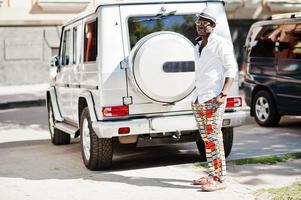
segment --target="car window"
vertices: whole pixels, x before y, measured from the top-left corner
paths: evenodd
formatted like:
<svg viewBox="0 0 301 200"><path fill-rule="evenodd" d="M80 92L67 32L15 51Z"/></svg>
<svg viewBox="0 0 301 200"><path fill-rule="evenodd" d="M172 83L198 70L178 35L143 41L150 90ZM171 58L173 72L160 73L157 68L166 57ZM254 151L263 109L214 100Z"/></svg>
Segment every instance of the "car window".
<svg viewBox="0 0 301 200"><path fill-rule="evenodd" d="M196 36L197 38L197 33L195 29L195 23L194 25L195 15L172 15L170 16L159 17L153 16L147 16L131 17L128 19L128 23L130 44L130 48L133 48L136 43L142 38L147 35L154 32L161 31L171 31L179 33L185 36L193 43L194 43Z"/></svg>
<svg viewBox="0 0 301 200"><path fill-rule="evenodd" d="M278 45L279 55L277 55L281 58L290 59L300 59L301 57L301 24L281 24L283 25L279 25L278 30L279 30L278 39L279 44Z"/></svg>
<svg viewBox="0 0 301 200"><path fill-rule="evenodd" d="M257 32L255 37L254 40L250 41L250 45L249 43L251 49L250 52L250 56L253 57L275 57L275 53L276 53L275 49L275 45L277 41L277 37L276 39L277 33L276 34L277 28L276 30L277 26L271 25L266 25L268 26L264 26L257 28L256 32Z"/></svg>
<svg viewBox="0 0 301 200"><path fill-rule="evenodd" d="M296 23L293 23L289 24L285 24L279 25L278 30L279 28L278 43L278 58L279 56L278 65L278 73L279 75L290 76L291 78L295 78L300 79L301 75L301 24Z"/></svg>
<svg viewBox="0 0 301 200"><path fill-rule="evenodd" d="M64 36L62 50L62 63L63 67L65 65L69 65L70 53L71 44L70 35L70 30L66 30L65 32L64 30Z"/></svg>
<svg viewBox="0 0 301 200"><path fill-rule="evenodd" d="M97 19L96 21L90 22L86 24L85 23L84 38L84 62L87 62L96 61L97 53Z"/></svg>

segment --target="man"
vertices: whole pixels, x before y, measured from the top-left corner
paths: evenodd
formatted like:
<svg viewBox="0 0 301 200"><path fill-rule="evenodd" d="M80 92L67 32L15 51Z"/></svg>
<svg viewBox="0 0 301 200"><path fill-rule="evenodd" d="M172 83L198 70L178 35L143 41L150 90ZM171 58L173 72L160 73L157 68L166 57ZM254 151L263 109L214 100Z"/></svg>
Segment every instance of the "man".
<svg viewBox="0 0 301 200"><path fill-rule="evenodd" d="M214 191L224 189L226 188L225 182L226 168L225 156L221 129L226 98L237 72L237 65L233 50L233 46L231 42L224 38L215 34L214 29L216 26L216 20L212 11L207 7L200 13L196 21L196 29L199 36L196 40L197 42L195 49L195 71L196 89L194 93L194 98L192 103L192 107L199 130L201 136L205 144L207 162L208 166L208 177L203 177L193 181L194 185L202 185L202 191Z"/></svg>

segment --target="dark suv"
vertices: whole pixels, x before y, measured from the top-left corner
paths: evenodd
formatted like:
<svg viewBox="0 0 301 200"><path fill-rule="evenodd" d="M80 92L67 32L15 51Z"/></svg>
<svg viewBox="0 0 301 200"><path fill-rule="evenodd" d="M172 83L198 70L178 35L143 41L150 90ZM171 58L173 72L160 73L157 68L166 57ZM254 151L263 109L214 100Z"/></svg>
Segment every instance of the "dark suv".
<svg viewBox="0 0 301 200"><path fill-rule="evenodd" d="M248 34L245 45L244 62L242 67L244 72L243 82L244 86L245 98L247 105L251 107L251 116L255 116L257 123L262 126L276 126L282 115L301 115L301 14L297 13L291 14L273 16L268 20L257 22L253 24Z"/></svg>

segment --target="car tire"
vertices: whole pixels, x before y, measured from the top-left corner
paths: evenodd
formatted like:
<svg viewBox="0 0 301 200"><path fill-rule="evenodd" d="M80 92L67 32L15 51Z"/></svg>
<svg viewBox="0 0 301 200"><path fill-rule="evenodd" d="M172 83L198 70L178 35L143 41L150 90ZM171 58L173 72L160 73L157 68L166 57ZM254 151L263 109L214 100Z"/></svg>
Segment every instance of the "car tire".
<svg viewBox="0 0 301 200"><path fill-rule="evenodd" d="M88 107L87 107L83 109L80 120L80 138L81 150L83 161L86 167L91 170L101 170L109 168L112 164L113 152L113 142L112 138L99 138L96 134L93 129Z"/></svg>
<svg viewBox="0 0 301 200"><path fill-rule="evenodd" d="M226 159L230 154L232 149L233 141L233 134L234 132L233 127L224 127L226 128L222 128L223 138L224 147L225 155Z"/></svg>
<svg viewBox="0 0 301 200"><path fill-rule="evenodd" d="M197 132L196 143L198 150L200 154L200 159L201 161L205 161L207 160L206 157L205 145L203 139L201 137L199 132Z"/></svg>
<svg viewBox="0 0 301 200"><path fill-rule="evenodd" d="M252 111L254 114L256 122L261 126L271 127L276 126L277 126L280 120L281 116L278 114L275 102L273 98L270 93L264 90L261 90L255 94L252 106Z"/></svg>
<svg viewBox="0 0 301 200"><path fill-rule="evenodd" d="M70 144L71 139L70 134L64 132L56 128L55 127L55 123L56 123L53 112L53 108L50 100L49 100L47 105L48 111L48 121L49 129L50 133L51 141L54 145L61 145Z"/></svg>
<svg viewBox="0 0 301 200"><path fill-rule="evenodd" d="M230 154L232 149L233 141L233 127L228 127L226 128L222 128L223 139L225 155L226 159ZM198 150L201 156L201 161L205 161L207 160L206 157L205 145L203 139L199 136L200 134L198 133L197 139L196 142Z"/></svg>

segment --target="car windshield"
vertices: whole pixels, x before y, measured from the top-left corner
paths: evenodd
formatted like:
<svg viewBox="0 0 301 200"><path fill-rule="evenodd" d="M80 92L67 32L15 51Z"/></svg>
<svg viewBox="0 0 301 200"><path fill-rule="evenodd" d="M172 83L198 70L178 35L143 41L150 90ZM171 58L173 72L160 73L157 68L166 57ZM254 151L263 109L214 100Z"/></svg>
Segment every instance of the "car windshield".
<svg viewBox="0 0 301 200"><path fill-rule="evenodd" d="M180 15L158 16L148 16L130 17L128 21L130 40L130 47L133 48L136 43L142 38L147 35L154 32L163 31L169 31L176 32L183 35L189 39L193 44L196 37L197 37L197 33L195 29L195 23L194 25L195 15Z"/></svg>

